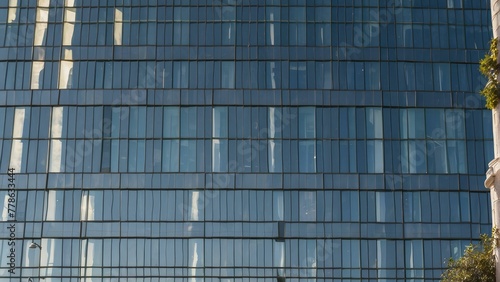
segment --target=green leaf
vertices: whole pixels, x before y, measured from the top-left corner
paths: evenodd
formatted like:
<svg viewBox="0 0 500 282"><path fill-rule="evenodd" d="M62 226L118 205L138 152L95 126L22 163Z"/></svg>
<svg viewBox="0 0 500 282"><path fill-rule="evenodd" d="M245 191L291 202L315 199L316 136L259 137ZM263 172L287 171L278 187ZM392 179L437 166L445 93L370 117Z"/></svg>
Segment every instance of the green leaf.
<svg viewBox="0 0 500 282"><path fill-rule="evenodd" d="M464 251L464 255L460 258L456 260L450 258L448 262L448 268L441 276L441 281L448 282L473 282L490 281L495 282L495 262L493 253L494 245L494 238L484 234L481 237L481 241L479 245L472 244L466 247ZM493 233L495 235L495 229Z"/></svg>
<svg viewBox="0 0 500 282"><path fill-rule="evenodd" d="M490 51L486 54L484 58L480 60L479 70L488 80L488 82L480 93L482 95L486 98L486 107L490 109L495 108L498 103L499 99L500 90L499 89L497 77L498 76L499 66L497 59L498 53L498 42L497 38L493 38L490 43Z"/></svg>

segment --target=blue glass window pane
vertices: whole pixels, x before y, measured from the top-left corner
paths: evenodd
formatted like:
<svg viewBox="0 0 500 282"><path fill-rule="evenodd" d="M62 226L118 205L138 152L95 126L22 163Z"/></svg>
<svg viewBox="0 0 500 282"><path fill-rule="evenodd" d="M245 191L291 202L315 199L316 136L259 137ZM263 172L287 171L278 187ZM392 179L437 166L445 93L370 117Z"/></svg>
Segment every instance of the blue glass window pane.
<svg viewBox="0 0 500 282"><path fill-rule="evenodd" d="M190 33L189 27L189 23L183 23L176 22L173 26L173 44L176 45L188 45L189 43L189 31Z"/></svg>
<svg viewBox="0 0 500 282"><path fill-rule="evenodd" d="M450 73L450 65L448 64L441 63L439 64L434 64L433 74L434 76L434 90L439 91L447 91L451 90Z"/></svg>
<svg viewBox="0 0 500 282"><path fill-rule="evenodd" d="M156 65L156 88L171 88L172 86L172 81L173 77L172 72L172 62L157 62Z"/></svg>
<svg viewBox="0 0 500 282"><path fill-rule="evenodd" d="M426 115L426 137L433 139L442 139L446 138L445 125L445 115L443 109L426 109L425 113Z"/></svg>
<svg viewBox="0 0 500 282"><path fill-rule="evenodd" d="M179 137L179 133L180 113L180 108L178 107L164 107L163 112L163 137L168 138L172 138Z"/></svg>
<svg viewBox="0 0 500 282"><path fill-rule="evenodd" d="M128 164L128 147L129 143L128 140L122 140L119 140L119 156L118 160L119 164L119 172L127 172Z"/></svg>
<svg viewBox="0 0 500 282"><path fill-rule="evenodd" d="M404 218L405 222L418 222L421 220L420 215L421 204L420 203L420 193L416 192L406 192L403 194L404 204Z"/></svg>
<svg viewBox="0 0 500 282"><path fill-rule="evenodd" d="M470 211L469 207L470 207L469 193L465 192L461 192L460 195L460 202L461 214L460 212L461 220L464 221L469 221L470 219Z"/></svg>
<svg viewBox="0 0 500 282"><path fill-rule="evenodd" d="M365 76L365 86L366 90L379 90L381 85L380 74L380 64L377 62L365 62L364 70Z"/></svg>
<svg viewBox="0 0 500 282"><path fill-rule="evenodd" d="M424 113L424 109L409 109L407 110L402 110L402 115L403 115L401 119L402 125L401 133L403 138L407 137L403 134L408 131L408 138L425 138L425 132ZM407 117L403 116L407 113ZM406 120L407 124L404 124Z"/></svg>
<svg viewBox="0 0 500 282"><path fill-rule="evenodd" d="M139 108L137 107L130 107L130 111L129 118L130 122L129 123L129 137L132 138L136 138L138 137L138 133L137 133L139 125L140 124L141 126L139 127L145 128L144 124L138 123L139 115Z"/></svg>
<svg viewBox="0 0 500 282"><path fill-rule="evenodd" d="M469 72L467 66L468 65L458 64L456 65L457 69L457 76L452 78L456 78L456 81L454 81L453 85L458 84L459 86L458 90L463 91L470 91L472 90L470 85Z"/></svg>
<svg viewBox="0 0 500 282"><path fill-rule="evenodd" d="M173 63L173 88L188 88L189 70L189 65L187 61L182 61L180 62L178 61Z"/></svg>
<svg viewBox="0 0 500 282"><path fill-rule="evenodd" d="M161 107L148 107L147 110L147 124L146 137L149 138L160 138L162 137L163 123L163 108Z"/></svg>
<svg viewBox="0 0 500 282"><path fill-rule="evenodd" d="M459 198L459 193L454 192L446 193L447 194L449 194L449 198L450 206L449 204L450 209L448 212L450 217L450 221L453 222L460 222L460 207L461 209Z"/></svg>
<svg viewBox="0 0 500 282"><path fill-rule="evenodd" d="M405 242L406 256L406 266L410 268L423 268L423 254L422 241L420 240L409 240Z"/></svg>
<svg viewBox="0 0 500 282"><path fill-rule="evenodd" d="M164 140L163 143L163 148L162 167L162 171L167 172L175 172L179 171L179 141L177 140Z"/></svg>
<svg viewBox="0 0 500 282"><path fill-rule="evenodd" d="M82 199L82 202L87 204L86 207L86 215L84 211L82 214L83 216L87 215L84 219L97 221L102 220L103 214L103 191L88 191L88 196L85 203L85 198Z"/></svg>
<svg viewBox="0 0 500 282"><path fill-rule="evenodd" d="M118 172L119 148L119 140L112 140L111 143L111 172Z"/></svg>
<svg viewBox="0 0 500 282"><path fill-rule="evenodd" d="M269 45L280 45L281 41L282 31L281 24L279 21L275 21L271 20L276 18L274 13L274 15L269 15L270 19L270 22L266 24L266 44Z"/></svg>
<svg viewBox="0 0 500 282"><path fill-rule="evenodd" d="M196 144L196 140L181 140L180 145L180 171L183 172L195 172L196 170L196 148L197 148Z"/></svg>
<svg viewBox="0 0 500 282"><path fill-rule="evenodd" d="M367 172L370 173L383 173L384 171L384 150L383 141L368 141L366 142L367 146Z"/></svg>
<svg viewBox="0 0 500 282"><path fill-rule="evenodd" d="M416 89L419 90L426 90L430 91L433 90L432 79L432 75L431 64L427 63L417 63L415 64L416 70Z"/></svg>
<svg viewBox="0 0 500 282"><path fill-rule="evenodd" d="M12 143L12 149L10 155L10 161L9 168L15 168L16 170L17 171L26 172L28 153L28 141L26 140L13 140Z"/></svg>
<svg viewBox="0 0 500 282"><path fill-rule="evenodd" d="M335 145L337 142L339 145L338 153L339 151L339 157L337 162L333 161L339 168L339 172L344 173L349 172L350 170L349 146L349 142L347 141L338 141L340 142L333 141ZM338 166L338 163L340 163L340 166Z"/></svg>
<svg viewBox="0 0 500 282"><path fill-rule="evenodd" d="M282 135L282 131L283 131L282 127L283 113L281 108L271 107L269 109L269 138L280 138Z"/></svg>
<svg viewBox="0 0 500 282"><path fill-rule="evenodd" d="M465 114L463 110L445 109L446 127L446 137L452 139L465 139ZM491 117L488 112L488 118L484 121L491 123ZM487 128L492 128L490 127L484 126ZM486 135L485 138L489 138ZM489 131L491 135L491 131L487 130Z"/></svg>
<svg viewBox="0 0 500 282"><path fill-rule="evenodd" d="M299 220L302 221L316 221L316 192L299 192Z"/></svg>
<svg viewBox="0 0 500 282"><path fill-rule="evenodd" d="M38 143L38 152L36 160L36 171L42 173L43 173L47 172L48 152L48 144L49 144L48 140L40 140ZM94 150L98 149L94 147Z"/></svg>
<svg viewBox="0 0 500 282"><path fill-rule="evenodd" d="M282 146L281 141L269 140L268 151L269 151L268 160L268 164L269 172L282 172Z"/></svg>
<svg viewBox="0 0 500 282"><path fill-rule="evenodd" d="M446 153L446 146L445 141L439 141L433 140L431 141L427 141L427 150L428 168L428 172L433 173L448 173L448 165Z"/></svg>
<svg viewBox="0 0 500 282"><path fill-rule="evenodd" d="M222 34L221 32L222 45L232 45L235 43L236 33L236 27L235 23L228 23L224 22L226 23L222 23Z"/></svg>
<svg viewBox="0 0 500 282"><path fill-rule="evenodd" d="M304 23L289 23L288 28L289 26L289 44L292 45L306 45L306 41L307 37L306 36L306 24Z"/></svg>
<svg viewBox="0 0 500 282"><path fill-rule="evenodd" d="M212 142L212 170L215 172L226 172L228 169L228 141L226 140L214 139Z"/></svg>
<svg viewBox="0 0 500 282"><path fill-rule="evenodd" d="M180 111L181 117L180 115L181 127L181 137L196 137L197 127L197 108L195 107L182 107Z"/></svg>
<svg viewBox="0 0 500 282"><path fill-rule="evenodd" d="M302 172L316 172L316 152L315 141L299 141L299 171Z"/></svg>
<svg viewBox="0 0 500 282"><path fill-rule="evenodd" d="M379 192L377 192L375 196L376 196L376 214L377 222L393 222L396 220L395 215L395 202L394 198L395 194L391 193Z"/></svg>
<svg viewBox="0 0 500 282"><path fill-rule="evenodd" d="M370 139L377 138L383 138L383 128L382 113L382 109L380 108L367 108L366 111L366 137Z"/></svg>
<svg viewBox="0 0 500 282"><path fill-rule="evenodd" d="M139 172L144 172L145 166L145 144L145 140L138 140L137 143L137 154L136 161L137 159L136 167L136 171Z"/></svg>
<svg viewBox="0 0 500 282"><path fill-rule="evenodd" d="M328 62L316 62L316 88L321 89L332 89L332 75L331 64Z"/></svg>
<svg viewBox="0 0 500 282"><path fill-rule="evenodd" d="M423 173L427 172L426 146L425 141L409 141L407 142L401 142L403 167L408 167L410 173Z"/></svg>
<svg viewBox="0 0 500 282"><path fill-rule="evenodd" d="M416 88L415 85L415 65L414 63L410 63L406 62L408 63L398 63L399 71L400 71L399 90L413 90Z"/></svg>
<svg viewBox="0 0 500 282"><path fill-rule="evenodd" d="M487 110L483 110L483 125L484 123L483 130L483 135L485 139L493 139L493 131L489 129L493 128L492 127L492 120L491 111ZM465 135L464 128L464 124L462 121L461 126L457 126L459 133L457 137L458 138L464 138L463 136Z"/></svg>
<svg viewBox="0 0 500 282"><path fill-rule="evenodd" d="M290 89L306 89L307 87L307 71L306 62L290 62Z"/></svg>
<svg viewBox="0 0 500 282"><path fill-rule="evenodd" d="M449 173L467 173L467 153L465 147L465 141L461 140L447 140L447 153L449 168Z"/></svg>
<svg viewBox="0 0 500 282"><path fill-rule="evenodd" d="M228 137L228 108L226 107L214 107L213 110L213 137Z"/></svg>
<svg viewBox="0 0 500 282"><path fill-rule="evenodd" d="M121 108L117 107L113 107L112 110L112 116L111 133L111 137L116 138L118 138L120 135L120 128L121 112Z"/></svg>
<svg viewBox="0 0 500 282"><path fill-rule="evenodd" d="M221 87L224 88L234 88L235 86L235 63L233 62L228 62L224 61L221 68L222 72L221 79Z"/></svg>
<svg viewBox="0 0 500 282"><path fill-rule="evenodd" d="M377 245L377 252L378 256L377 263L377 267L382 268L395 268L397 267L396 263L397 259L396 248L396 244L394 241L384 240L378 240L376 241Z"/></svg>
<svg viewBox="0 0 500 282"><path fill-rule="evenodd" d="M316 128L315 121L315 108L311 107L300 107L299 110L299 138L315 138L316 136L316 131L315 133Z"/></svg>

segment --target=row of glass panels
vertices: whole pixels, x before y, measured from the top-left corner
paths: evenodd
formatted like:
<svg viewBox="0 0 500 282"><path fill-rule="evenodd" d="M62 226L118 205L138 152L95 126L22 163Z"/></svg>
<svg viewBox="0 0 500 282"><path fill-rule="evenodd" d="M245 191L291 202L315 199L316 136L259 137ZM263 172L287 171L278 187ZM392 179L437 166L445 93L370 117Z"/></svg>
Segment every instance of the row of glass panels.
<svg viewBox="0 0 500 282"><path fill-rule="evenodd" d="M396 111L384 111L380 108L317 108L311 107L285 108L265 107L253 108L223 107L47 107L20 108L0 108L0 116L6 116L6 121L0 128L4 138L13 139L0 141L1 166L14 168L19 172L151 172L209 172L356 172L383 173L385 161L398 172L408 173L467 173L467 159L490 159L489 145L477 147L475 143L465 142L466 125L485 119L479 111L471 114L458 110L432 109L403 109ZM398 141L382 140L385 133L402 140ZM320 138L343 138L340 140L314 140ZM475 138L490 137L477 132ZM472 127L471 133L479 129ZM484 148L478 154L477 148ZM256 138L249 140L237 139Z"/></svg>
<svg viewBox="0 0 500 282"><path fill-rule="evenodd" d="M16 219L23 221L155 221L244 221L263 222L280 221L305 222L390 222L457 223L462 222L489 223L489 206L481 204L487 202L488 193L420 191L413 192L329 191L299 191L223 190L204 191L182 190L126 190L122 191L118 190L50 190L48 191L18 191ZM8 206L9 195L7 191L1 191L0 197L4 199L4 208L1 221L9 221Z"/></svg>
<svg viewBox="0 0 500 282"><path fill-rule="evenodd" d="M222 276L234 276L244 268L275 268L280 273L298 277L322 277L325 269L339 268L386 269L385 278L396 278L396 268L420 271L424 268L444 268L444 261L451 257L458 258L469 241L451 240L384 240L334 239L322 240L290 239L283 243L268 239L142 239L61 239L43 238L40 243L43 249L28 249L31 240L20 241L19 245L25 247L20 250L19 262L23 267L37 267L43 276L78 275L86 276L119 275L119 267L131 267L130 271L137 271L132 268L148 266L148 270L157 271L156 267L163 267L166 275L193 276L203 276L205 272L219 271ZM7 264L9 251L6 242L0 245L1 263ZM34 273L36 269L23 269L24 273ZM7 269L1 268L0 273L8 276Z"/></svg>
<svg viewBox="0 0 500 282"><path fill-rule="evenodd" d="M361 47L387 47L461 49L488 49L487 44L491 36L490 28L486 26L436 25L407 24L403 25L388 24L387 30L381 31L379 35L374 31L378 30L380 24L308 24L278 23L274 24L224 23L211 23L205 24L191 23L153 23L120 23L119 39L114 38L115 30L115 25L110 23L75 24L72 31L76 35L66 38L61 32L63 25L59 24L32 25L20 24L0 24L0 46L47 46L51 47L66 46L135 46L139 45L160 46L221 46L228 47L235 46L242 47L253 46L282 47L286 46ZM354 36L356 31L362 31L362 36ZM397 33L397 37L392 37L393 33ZM257 33L262 36L250 36ZM321 55L320 59L329 59ZM34 29L43 30L36 33ZM272 35L269 30L273 30Z"/></svg>
<svg viewBox="0 0 500 282"><path fill-rule="evenodd" d="M117 20L130 21L229 21L252 21L329 22L359 22L388 21L388 17L394 18L398 22L408 22L443 23L454 22L472 24L488 24L488 7L478 10L471 7L463 8L462 0L448 0L448 6L432 7L426 4L424 9L417 3L411 3L413 7L408 7L408 3L397 2L393 3L387 2L388 8L385 2L364 3L361 7L357 3L353 6L342 3L334 3L330 2L309 4L303 3L298 5L292 2L266 3L267 5L251 3L244 5L233 3L175 3L151 3L139 2L142 6L138 7L129 3L83 2L76 1L66 2L43 0L37 2L36 9L49 14L48 22L60 22L64 20L74 22L113 22ZM8 3L10 7L0 6L0 13L7 22L27 22L32 23L41 18L35 16L35 5L27 5L17 1ZM75 13L76 17L68 17L65 13ZM378 13L377 8L381 8L384 13ZM121 18L117 19L116 14L121 14ZM485 2L478 1L474 4Z"/></svg>
<svg viewBox="0 0 500 282"><path fill-rule="evenodd" d="M486 160L492 159L492 142L455 140L441 141L385 141L379 140L357 141L274 140L231 140L223 139L201 140L192 139L156 140L127 140L123 139L103 140L17 140L0 140L0 149L2 153L0 160L0 168L15 168L18 173L71 172L256 172L315 173L381 173L385 172L402 173L462 173L483 171ZM467 163L468 158L472 163Z"/></svg>
<svg viewBox="0 0 500 282"><path fill-rule="evenodd" d="M202 139L206 138L227 139L290 139L377 140L422 140L426 139L435 140L492 140L490 112L485 110L474 110L431 108L410 108L394 109L375 107L250 107L236 106L198 107L194 106L182 107L175 106L159 107L133 106L105 106L91 107L58 106L54 107L0 107L0 139L180 139Z"/></svg>
<svg viewBox="0 0 500 282"><path fill-rule="evenodd" d="M476 7L470 7L472 3L466 1L467 7L463 9L463 0L448 0L446 5L433 6L426 4L399 1L387 2L382 2L346 4L342 2L317 1L312 4L305 1L302 3L270 1L266 4L260 3L215 3L203 1L199 3L173 3L173 1L159 3L155 1L150 3L137 1L137 3L96 1L92 2L83 2L79 0L62 2L53 0L43 0L35 2L25 2L16 0L1 4L1 14L8 15L8 13L26 15L29 22L34 22L34 8L48 10L55 15L52 20L62 20L64 7L73 12L77 9L77 16L76 21L114 21L114 9L121 11L125 20L136 21L176 20L181 21L185 20L202 21L206 20L225 21L239 19L244 21L253 20L261 21L268 20L286 20L302 22L309 21L327 22L332 21L370 21L374 18L373 9L382 8L394 13L397 21L410 22L432 21L447 23L446 19L442 19L441 16L451 12L462 12L467 20L476 19L476 23L481 21L481 12L487 18L486 11L489 6L482 7L483 11L478 10L480 5L484 5L484 1L473 1ZM26 21L26 17L20 19Z"/></svg>
<svg viewBox="0 0 500 282"><path fill-rule="evenodd" d="M72 61L70 57L59 62L47 61L19 62L0 62L0 78L6 79L0 83L0 89L106 89L115 88L198 89L325 89L348 90L457 91L474 92L482 82L478 77L475 64L424 63L402 62L368 62L292 61L140 61ZM390 74L382 77L381 73Z"/></svg>

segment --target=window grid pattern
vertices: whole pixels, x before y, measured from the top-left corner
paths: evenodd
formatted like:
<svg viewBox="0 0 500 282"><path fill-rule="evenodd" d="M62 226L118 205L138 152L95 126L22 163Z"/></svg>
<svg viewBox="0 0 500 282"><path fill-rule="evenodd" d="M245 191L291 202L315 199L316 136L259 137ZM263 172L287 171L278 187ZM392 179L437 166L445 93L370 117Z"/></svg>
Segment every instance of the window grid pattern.
<svg viewBox="0 0 500 282"><path fill-rule="evenodd" d="M6 267L9 253L8 215L4 210L0 223L0 281L45 277L45 281L274 281L280 276L289 281L438 281L446 259L458 257L469 243L490 230L490 200L482 185L487 161L493 156L490 112L482 109L484 102L474 94L484 83L477 73L477 61L483 56L492 33L488 0L406 1L365 1L361 4L327 0L203 1L155 0L91 1L75 0L10 0L0 2L0 183L7 183L7 168L16 167L17 234L16 251L19 272L11 278ZM1 188L0 197L8 206L8 190ZM42 249L29 249L31 241L39 243ZM134 100L137 93L145 94L142 101Z"/></svg>
<svg viewBox="0 0 500 282"><path fill-rule="evenodd" d="M3 169L15 164L21 172L33 173L60 172L245 172L266 173L272 172L298 173L432 173L438 174L455 173L480 173L484 168L485 160L491 157L490 140L476 137L486 135L491 121L485 111L445 109L396 109L337 107L179 107L146 107L142 106L120 107L63 107L34 107L0 108L0 116L5 117L2 127L2 155L0 162ZM469 114L471 119L459 120Z"/></svg>
<svg viewBox="0 0 500 282"><path fill-rule="evenodd" d="M239 281L248 281L259 274L261 281L274 281L275 270L281 268L280 260L281 246L273 240L239 239L169 239L110 238L106 239L41 239L42 250L46 247L50 249L36 257L26 258L25 263L32 265L39 259L43 264L39 270L41 275L57 277L69 281L76 281L80 277L94 280L104 276L116 277L126 275L131 279L140 279L146 281L155 281L175 279L202 279L215 282L220 277L235 277ZM285 248L291 251L286 255L289 260L284 267L291 270L286 272L287 277L301 281L306 281L317 277L326 281L329 277L348 278L354 277L376 279L417 279L423 276L424 271L438 272L443 264L437 257L451 257L458 258L470 241L463 240L406 240L306 239L293 239L285 243ZM406 263L412 265L413 270L407 273L396 271ZM31 241L22 240L20 244L26 252ZM314 272L310 270L311 262L315 264ZM35 273L33 269L27 269L26 274ZM1 248L2 254L7 254L8 249ZM376 268L383 268L383 272L377 272ZM294 259L306 256L305 260ZM370 270L365 272L359 269ZM366 251L367 256L362 255Z"/></svg>

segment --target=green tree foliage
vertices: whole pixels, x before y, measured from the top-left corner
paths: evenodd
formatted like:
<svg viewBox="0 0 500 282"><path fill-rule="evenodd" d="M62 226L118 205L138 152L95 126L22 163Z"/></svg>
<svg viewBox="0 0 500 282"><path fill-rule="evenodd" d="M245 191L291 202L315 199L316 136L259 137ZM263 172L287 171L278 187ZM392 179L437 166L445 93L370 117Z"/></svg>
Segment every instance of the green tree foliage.
<svg viewBox="0 0 500 282"><path fill-rule="evenodd" d="M490 109L495 108L498 103L499 99L499 88L497 79L498 75L499 65L497 61L498 50L497 43L498 42L497 38L493 38L490 43L490 51L486 54L484 58L480 60L480 65L479 69L482 74L488 79L488 82L484 88L480 92L486 99L486 107Z"/></svg>
<svg viewBox="0 0 500 282"><path fill-rule="evenodd" d="M462 257L456 260L450 258L448 264L448 268L441 276L441 281L448 282L482 282L495 281L495 262L493 253L494 245L494 239L485 234L481 235L481 241L479 245L472 245L467 246Z"/></svg>

